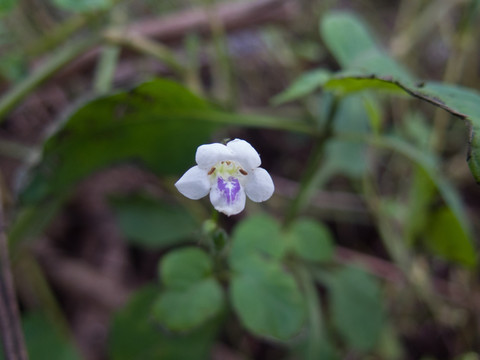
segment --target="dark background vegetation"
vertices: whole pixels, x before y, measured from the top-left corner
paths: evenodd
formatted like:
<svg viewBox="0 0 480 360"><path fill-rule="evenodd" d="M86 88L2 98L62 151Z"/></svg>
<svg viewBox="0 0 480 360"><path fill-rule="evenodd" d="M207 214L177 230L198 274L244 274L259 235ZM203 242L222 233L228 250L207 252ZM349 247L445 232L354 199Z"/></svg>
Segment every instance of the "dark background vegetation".
<svg viewBox="0 0 480 360"><path fill-rule="evenodd" d="M320 67L335 71L341 68L319 37L319 19L330 10L343 10L357 14L370 27L381 46L419 78L453 83L480 89L480 26L477 1L457 0L341 1L328 0L188 1L116 1L102 10L82 11L67 1L21 0L0 19L0 89L5 94L62 51L62 47L96 39L102 33L102 44L83 48L3 116L0 126L0 160L1 184L8 223L18 215L19 193L28 179L26 172L39 159L45 139L80 102L157 77L173 79L187 86L196 93L233 112L308 119L319 110L312 98L276 107L270 101L303 72ZM37 314L27 323L37 331L49 333L60 330L86 359L108 359L112 315L125 305L130 295L142 286L157 281L157 262L173 245L159 249L132 236L128 221L148 232L165 231L155 214L145 221L144 212L129 212L121 205L127 196L149 196L169 204L180 202L202 218L208 217L208 203L194 204L177 196L172 187L175 176L158 177L146 166L133 161L118 163L93 173L80 181L45 230L29 238L13 258L15 280L22 314ZM382 281L382 292L396 344L402 350L367 355L348 350L341 353L345 359L403 358L408 359L478 359L480 307L478 272L430 255L422 243L414 248L419 277L427 267L443 303L437 318L430 316L425 304L406 289L406 282L385 248L372 215L356 183L344 174L335 174L311 198L305 213L325 221L335 238L337 261L342 264L359 263ZM474 240L478 240L480 217L480 191L466 164L468 130L463 123L419 100L385 98L381 116L383 127L417 138L430 134L435 118L445 133L437 150L445 176L455 184L473 226ZM210 138L211 143L237 137L248 140L261 154L263 167L269 170L276 185L276 195L264 205L248 204L245 213L231 218L220 216L220 223L229 233L240 220L261 209L281 219L290 200L294 198L314 144L311 138L295 133L271 129L223 127ZM232 314L228 327L222 328L210 352L212 359L288 359L285 346L243 332ZM411 182L413 172L393 154L381 153L375 158L378 193L399 201L399 190ZM417 109L427 130L404 127L400 121L411 108ZM401 215L410 210L393 202L390 211ZM63 345L48 350L59 354ZM319 295L325 296L325 288L318 286ZM191 144L193 166L195 144ZM174 142L185 141L179 136Z"/></svg>

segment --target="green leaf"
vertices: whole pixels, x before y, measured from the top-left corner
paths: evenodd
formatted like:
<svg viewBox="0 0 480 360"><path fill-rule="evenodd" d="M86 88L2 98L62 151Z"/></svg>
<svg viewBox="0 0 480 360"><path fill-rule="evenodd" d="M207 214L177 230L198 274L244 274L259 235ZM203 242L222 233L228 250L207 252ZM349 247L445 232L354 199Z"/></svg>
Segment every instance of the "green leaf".
<svg viewBox="0 0 480 360"><path fill-rule="evenodd" d="M168 287L179 289L184 289L212 275L213 266L211 258L201 249L194 247L188 247L171 252L164 257L160 263L160 269L159 267L160 276L164 284Z"/></svg>
<svg viewBox="0 0 480 360"><path fill-rule="evenodd" d="M367 145L360 143L355 143L341 140L334 138L326 143L325 152L326 160L325 158L324 166L329 169L331 173L340 173L355 178L361 177L368 168L367 163ZM355 133L364 134L369 132L369 119L362 96L354 95L342 99L339 104L338 108L334 121L334 131L337 135L344 133Z"/></svg>
<svg viewBox="0 0 480 360"><path fill-rule="evenodd" d="M460 263L466 266L473 267L476 263L477 259L475 250L470 239L465 233L459 223L455 215L451 209L446 207L442 207L433 214L429 223L426 228L425 239L426 245L435 253L446 259Z"/></svg>
<svg viewBox="0 0 480 360"><path fill-rule="evenodd" d="M28 313L22 320L22 325L25 337L26 345L30 360L80 360L81 356L70 340L63 334L59 332L47 318L43 313ZM2 346L0 342L0 360L4 359Z"/></svg>
<svg viewBox="0 0 480 360"><path fill-rule="evenodd" d="M23 327L26 339L27 347L31 360L42 360L46 359L57 360L80 360L81 358L78 352L70 341L62 334L56 331L48 321L46 317L41 314L33 313L27 316L23 321Z"/></svg>
<svg viewBox="0 0 480 360"><path fill-rule="evenodd" d="M100 10L107 9L113 4L111 0L50 0L54 5L64 10L75 12L88 12Z"/></svg>
<svg viewBox="0 0 480 360"><path fill-rule="evenodd" d="M443 84L432 82L427 82L416 85L411 85L395 80L378 77L374 75L366 77L365 76L345 77L341 74L337 74L334 79L330 80L325 84L324 88L328 90L345 91L341 89L346 87L345 82L358 84L352 88L358 90L363 90L367 88L375 88L381 91L384 87L378 87L377 84L388 84L389 87L394 87L414 97L430 103L447 111L455 116L465 120L470 129L469 150L468 149L467 161L473 176L478 183L480 183L480 93L475 90L448 84ZM355 91L350 87L347 91Z"/></svg>
<svg viewBox="0 0 480 360"><path fill-rule="evenodd" d="M384 307L378 282L372 277L358 268L348 267L330 274L324 274L326 279L326 284L329 290L328 294L333 323L348 344L350 346L361 351L369 351L376 345L382 333L385 321Z"/></svg>
<svg viewBox="0 0 480 360"><path fill-rule="evenodd" d="M413 181L410 190L408 204L408 210L406 213L406 227L405 225L406 238L412 241L426 227L429 213L429 208L436 192L436 188L435 184L425 171L425 170L418 166L414 170Z"/></svg>
<svg viewBox="0 0 480 360"><path fill-rule="evenodd" d="M153 320L151 314L152 306L159 293L157 287L149 286L136 292L128 304L116 314L111 324L109 344L109 358L116 360L127 360L136 359L153 360L157 359L168 360L188 359L195 360L206 360L210 358L210 351L218 329L218 322L213 321L187 334L182 335L167 333L160 330L158 325Z"/></svg>
<svg viewBox="0 0 480 360"><path fill-rule="evenodd" d="M272 98L272 103L276 105L295 100L303 97L313 92L317 89L324 85L326 81L330 78L330 72L324 69L318 69L303 74L297 79L285 90L279 94Z"/></svg>
<svg viewBox="0 0 480 360"><path fill-rule="evenodd" d="M293 223L288 233L289 246L297 256L307 261L323 262L331 260L334 252L333 241L332 237L327 227L324 225L316 221L307 219L301 219Z"/></svg>
<svg viewBox="0 0 480 360"><path fill-rule="evenodd" d="M297 284L292 275L284 271L279 263L263 261L258 262L247 271L236 273L232 280L230 288L230 295L233 306L244 326L255 335L280 340L287 340L298 334L304 322L305 314L305 304Z"/></svg>
<svg viewBox="0 0 480 360"><path fill-rule="evenodd" d="M154 305L154 313L157 320L171 331L183 332L197 327L216 315L222 310L224 301L223 290L216 280L212 278L208 278L195 283L183 289L168 289L164 291Z"/></svg>
<svg viewBox="0 0 480 360"><path fill-rule="evenodd" d="M345 69L358 71L361 74L375 74L381 77L391 77L408 82L412 80L411 76L406 69L389 56L377 43L364 23L354 15L346 12L331 12L324 16L320 24L320 29L322 37L326 44L341 66Z"/></svg>
<svg viewBox="0 0 480 360"><path fill-rule="evenodd" d="M179 174L192 165L196 148L207 140L213 127L197 121L191 121L189 116L179 119L179 115L185 111L196 112L198 116L211 108L206 102L172 81L158 79L143 84L129 91L121 92L96 99L84 105L68 117L68 121L63 128L46 142L41 163L33 172L33 179L26 195L31 201L64 191L92 172L112 164L128 161L140 161L155 172L161 174Z"/></svg>
<svg viewBox="0 0 480 360"><path fill-rule="evenodd" d="M0 16L2 16L8 13L16 6L18 1L16 0L0 0Z"/></svg>
<svg viewBox="0 0 480 360"><path fill-rule="evenodd" d="M160 249L187 241L191 238L198 229L198 224L192 216L185 208L175 204L169 204L155 199L140 195L120 198L114 198L109 202L113 208L118 225L129 243L151 249Z"/></svg>
<svg viewBox="0 0 480 360"><path fill-rule="evenodd" d="M281 230L280 224L273 218L267 215L257 215L250 217L239 224L234 230L232 238L232 246L229 258L230 265L233 269L238 271L243 270L248 270L252 262L260 258L280 260L285 251L285 244Z"/></svg>
<svg viewBox="0 0 480 360"><path fill-rule="evenodd" d="M211 259L204 251L194 247L188 247L170 253L162 259L160 266L160 276L165 286L164 290L154 305L154 314L159 321L171 331L186 331L198 326L219 313L223 307L224 300L222 288L212 276L213 263Z"/></svg>

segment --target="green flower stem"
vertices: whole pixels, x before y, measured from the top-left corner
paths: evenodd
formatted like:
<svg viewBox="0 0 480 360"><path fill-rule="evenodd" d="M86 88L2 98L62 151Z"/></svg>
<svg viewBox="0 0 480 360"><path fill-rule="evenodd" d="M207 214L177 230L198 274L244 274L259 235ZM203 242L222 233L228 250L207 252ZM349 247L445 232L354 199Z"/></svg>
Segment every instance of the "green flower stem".
<svg viewBox="0 0 480 360"><path fill-rule="evenodd" d="M320 165L324 158L324 149L327 142L331 137L333 133L333 124L338 108L339 100L336 96L330 106L324 130L316 139L314 148L312 154L309 159L305 172L301 181L298 193L294 198L287 213L285 220L285 225L289 226L296 217L307 205L319 184L326 180L330 174L330 169Z"/></svg>
<svg viewBox="0 0 480 360"><path fill-rule="evenodd" d="M5 226L3 212L2 200L0 198L0 331L1 339L6 360L27 360L28 358L21 326L20 317L14 289L13 278L11 268L6 234L4 230Z"/></svg>
<svg viewBox="0 0 480 360"><path fill-rule="evenodd" d="M225 30L214 6L214 0L203 0L209 21L210 29L216 58L217 66L213 66L214 72L217 72L217 76L212 77L218 80L217 88L218 96L224 101L226 106L232 108L234 107L236 99L235 92L234 78L228 50L228 42Z"/></svg>
<svg viewBox="0 0 480 360"><path fill-rule="evenodd" d="M95 91L99 94L105 94L111 90L118 61L121 49L118 45L106 44L103 47L97 63L93 86ZM126 10L124 6L118 6L113 8L110 14L110 27L118 27L123 26L127 19Z"/></svg>
<svg viewBox="0 0 480 360"><path fill-rule="evenodd" d="M52 56L37 70L25 79L17 84L13 88L0 98L0 122L4 120L6 115L20 102L35 89L54 74L61 68L98 43L99 38L95 36L90 38L81 40L64 47Z"/></svg>
<svg viewBox="0 0 480 360"><path fill-rule="evenodd" d="M115 72L116 67L118 62L118 58L120 53L120 48L115 45L105 45L102 50L99 60L97 64L93 86L97 94L103 94L107 93L111 90Z"/></svg>
<svg viewBox="0 0 480 360"><path fill-rule="evenodd" d="M307 345L306 356L307 360L319 359L321 355L321 347L324 342L326 334L325 333L323 321L323 317L320 306L320 299L317 291L315 287L315 282L307 268L303 265L298 264L294 267L294 271L299 280L306 299L308 324L309 330L309 340Z"/></svg>

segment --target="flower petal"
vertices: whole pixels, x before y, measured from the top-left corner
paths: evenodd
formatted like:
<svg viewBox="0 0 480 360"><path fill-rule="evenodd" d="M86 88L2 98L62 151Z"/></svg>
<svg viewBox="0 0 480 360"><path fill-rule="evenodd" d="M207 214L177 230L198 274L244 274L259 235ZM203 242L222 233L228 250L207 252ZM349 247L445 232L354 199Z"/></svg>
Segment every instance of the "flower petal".
<svg viewBox="0 0 480 360"><path fill-rule="evenodd" d="M231 150L235 157L232 159L239 162L243 167L247 168L246 171L251 170L257 168L261 163L260 157L256 150L250 145L247 141L239 139L235 139L227 143L226 147Z"/></svg>
<svg viewBox="0 0 480 360"><path fill-rule="evenodd" d="M175 184L178 190L185 196L193 200L197 200L207 195L210 190L211 186L209 179L205 170L201 170L199 166L194 166L187 171Z"/></svg>
<svg viewBox="0 0 480 360"><path fill-rule="evenodd" d="M240 213L245 207L246 198L245 193L238 179L234 177L230 177L227 179L223 179L222 177L218 177L216 183L212 187L210 194L210 201L216 210L229 216Z"/></svg>
<svg viewBox="0 0 480 360"><path fill-rule="evenodd" d="M247 195L252 201L257 202L261 202L269 199L272 195L274 191L274 186L272 178L266 170L262 168L256 168L248 175L246 184L245 185L245 191Z"/></svg>
<svg viewBox="0 0 480 360"><path fill-rule="evenodd" d="M218 143L213 143L211 144L202 145L197 148L196 157L196 161L199 167L203 169L208 170L218 162L224 160L232 160L233 156L232 151L222 144Z"/></svg>

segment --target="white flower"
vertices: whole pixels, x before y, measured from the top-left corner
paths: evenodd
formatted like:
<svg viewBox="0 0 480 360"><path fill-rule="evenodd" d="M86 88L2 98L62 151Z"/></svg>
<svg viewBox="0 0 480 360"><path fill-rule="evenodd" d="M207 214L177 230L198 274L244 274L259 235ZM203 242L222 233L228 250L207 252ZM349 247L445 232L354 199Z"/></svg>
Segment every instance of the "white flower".
<svg viewBox="0 0 480 360"><path fill-rule="evenodd" d="M178 190L185 196L196 201L210 193L210 200L215 209L229 216L240 213L245 207L246 195L254 202L261 202L270 198L274 191L274 184L268 172L264 169L259 167L261 163L260 157L256 150L247 142L238 138L225 144L215 143L199 146L196 153L196 159L197 165L189 169L175 184Z"/></svg>

